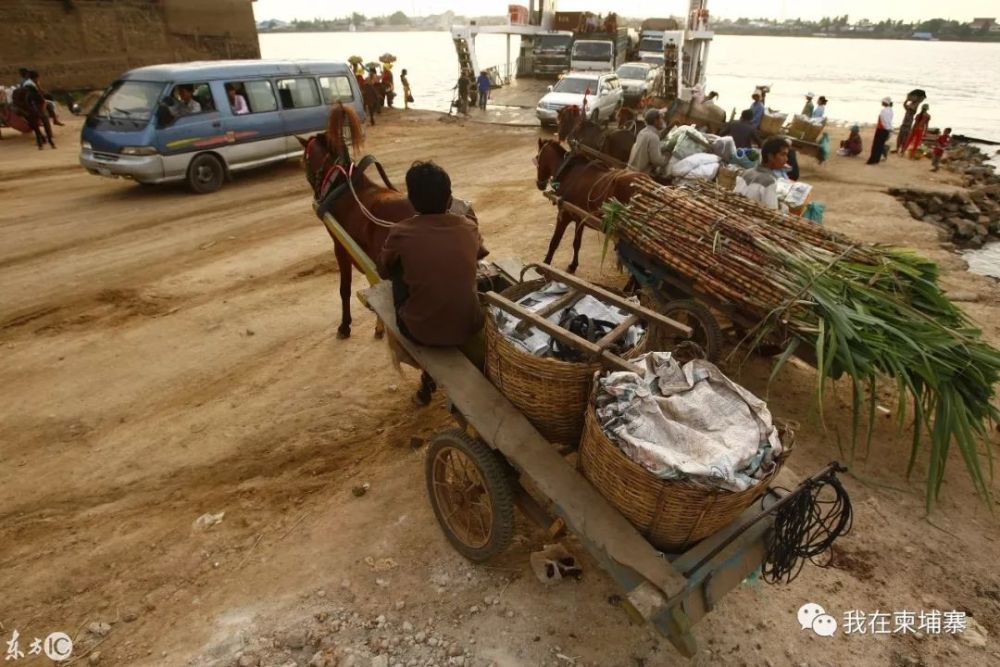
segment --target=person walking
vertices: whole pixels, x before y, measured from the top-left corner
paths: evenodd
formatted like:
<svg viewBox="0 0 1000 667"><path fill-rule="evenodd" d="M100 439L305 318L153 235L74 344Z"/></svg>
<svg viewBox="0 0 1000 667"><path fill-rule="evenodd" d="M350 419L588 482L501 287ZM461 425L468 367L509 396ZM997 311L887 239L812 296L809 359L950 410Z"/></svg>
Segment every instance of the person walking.
<svg viewBox="0 0 1000 667"><path fill-rule="evenodd" d="M491 82L486 70L481 71L477 79L478 97L478 104L481 111L485 112L491 87Z"/></svg>
<svg viewBox="0 0 1000 667"><path fill-rule="evenodd" d="M933 149L932 170L935 172L939 170L940 162L946 149L950 143L952 130L950 127L944 129L944 130L935 141Z"/></svg>
<svg viewBox="0 0 1000 667"><path fill-rule="evenodd" d="M931 118L928 112L929 108L929 104L923 104L920 113L916 115L911 133L904 148L903 153L909 152L910 159L916 159L916 152L921 146Z"/></svg>
<svg viewBox="0 0 1000 667"><path fill-rule="evenodd" d="M401 69L400 82L403 87L404 99L404 109L409 109L409 105L413 100L410 85L408 79L408 74L407 69Z"/></svg>
<svg viewBox="0 0 1000 667"><path fill-rule="evenodd" d="M883 150L890 135L892 130L893 117L892 102L891 98L885 97L882 101L882 108L879 114L876 129L873 140L871 154L867 164L872 165L876 165L880 163L883 155Z"/></svg>
<svg viewBox="0 0 1000 667"><path fill-rule="evenodd" d="M801 115L811 118L813 114L814 108L813 100L814 96L813 92L808 92L805 97L806 98L806 102L802 110Z"/></svg>

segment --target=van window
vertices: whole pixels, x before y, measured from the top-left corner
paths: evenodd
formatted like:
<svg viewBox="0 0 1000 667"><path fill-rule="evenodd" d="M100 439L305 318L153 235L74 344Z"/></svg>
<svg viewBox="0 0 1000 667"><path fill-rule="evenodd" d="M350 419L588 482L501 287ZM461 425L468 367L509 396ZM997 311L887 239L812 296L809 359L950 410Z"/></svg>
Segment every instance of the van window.
<svg viewBox="0 0 1000 667"><path fill-rule="evenodd" d="M209 85L204 83L185 83L174 86L170 94L178 103L179 115L190 115L215 111L217 107Z"/></svg>
<svg viewBox="0 0 1000 667"><path fill-rule="evenodd" d="M267 80L256 80L252 81L238 81L228 82L224 85L227 90L231 87L235 90L236 94L242 96L251 114L256 113L273 111L277 110L277 103L271 82Z"/></svg>
<svg viewBox="0 0 1000 667"><path fill-rule="evenodd" d="M339 76L323 76L319 77L319 83L322 91L324 103L329 104L336 101L349 102L354 100L354 94L347 76L337 75Z"/></svg>
<svg viewBox="0 0 1000 667"><path fill-rule="evenodd" d="M277 85L282 108L290 109L319 106L321 104L319 92L314 79L304 77L278 80Z"/></svg>

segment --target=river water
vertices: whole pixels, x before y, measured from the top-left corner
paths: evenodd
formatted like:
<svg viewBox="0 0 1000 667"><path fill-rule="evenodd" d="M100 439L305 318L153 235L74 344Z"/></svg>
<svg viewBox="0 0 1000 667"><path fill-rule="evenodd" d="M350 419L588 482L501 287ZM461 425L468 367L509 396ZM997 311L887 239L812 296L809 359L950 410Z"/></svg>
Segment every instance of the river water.
<svg viewBox="0 0 1000 667"><path fill-rule="evenodd" d="M909 89L922 88L927 92L933 126L952 126L957 133L1000 142L1000 43L935 42L718 35L711 46L706 89L718 91L723 108L740 110L749 106L752 89L761 83L772 86L767 105L786 111L800 110L806 91L828 97L827 115L834 120L875 124L881 100L886 95L896 100L897 118L902 114L901 103ZM406 67L417 108L446 111L452 98L452 90L457 74L457 58L448 32L333 32L325 33L271 33L259 35L263 58L302 58L344 60L353 55L363 56L366 62L387 51L398 57L396 72ZM476 39L480 67L501 65L506 59L506 37L485 34ZM972 271L1000 276L1000 244L995 244L967 255ZM519 38L511 37L511 58L517 57Z"/></svg>
<svg viewBox="0 0 1000 667"><path fill-rule="evenodd" d="M719 91L721 106L740 110L749 106L752 89L758 84L770 84L769 106L785 110L800 110L807 90L830 99L827 110L831 119L874 124L880 109L879 100L887 95L896 99L899 112L907 91L919 87L927 91L934 125L951 125L957 133L1000 141L1000 43L931 42L718 35L711 46L708 69L708 89ZM268 33L259 35L263 58L306 58L344 60L355 54L371 61L387 50L398 57L397 70L407 68L418 108L447 110L457 72L457 58L448 32L331 32L327 33ZM485 34L476 39L480 66L501 65L505 59L505 37ZM512 57L516 57L520 38L511 37Z"/></svg>

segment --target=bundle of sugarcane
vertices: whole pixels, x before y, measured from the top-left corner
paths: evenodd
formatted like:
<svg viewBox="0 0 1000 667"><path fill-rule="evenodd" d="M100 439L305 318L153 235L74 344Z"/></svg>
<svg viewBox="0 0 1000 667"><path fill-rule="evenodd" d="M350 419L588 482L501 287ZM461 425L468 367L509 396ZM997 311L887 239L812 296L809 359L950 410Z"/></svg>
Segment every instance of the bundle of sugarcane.
<svg viewBox="0 0 1000 667"><path fill-rule="evenodd" d="M928 510L937 498L951 442L958 446L977 492L988 498L989 488L977 445L988 438L990 423L1000 421L1000 410L993 404L994 386L1000 377L1000 353L981 340L980 333L940 290L936 264L900 249L854 242L809 221L782 214L708 184L669 188L641 179L628 206L612 200L605 205L605 232L628 243L673 269L691 283L694 291L718 299L761 323L747 340L757 343L777 329L790 341L774 370L775 374L803 342L815 348L818 374L817 396L821 411L826 378L849 374L853 384L852 450L857 441L865 399L868 413L867 439L870 444L875 412L875 383L878 378L890 378L897 384L899 424L904 425L912 398L913 433L908 472L912 472L920 451L923 432L930 440L926 497ZM992 456L986 448L992 476Z"/></svg>

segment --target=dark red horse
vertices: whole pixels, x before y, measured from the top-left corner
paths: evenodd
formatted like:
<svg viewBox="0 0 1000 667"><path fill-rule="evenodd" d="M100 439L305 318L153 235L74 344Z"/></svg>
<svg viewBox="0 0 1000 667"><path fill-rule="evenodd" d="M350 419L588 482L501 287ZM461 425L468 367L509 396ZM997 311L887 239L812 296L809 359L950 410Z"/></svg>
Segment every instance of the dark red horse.
<svg viewBox="0 0 1000 667"><path fill-rule="evenodd" d="M601 207L606 200L614 198L623 203L628 202L632 195L634 182L638 179L648 177L641 173L622 169L613 169L601 162L591 160L578 153L571 153L557 141L539 139L536 158L537 174L536 185L543 192L551 182L557 195L564 200L601 218ZM573 258L568 268L571 273L576 271L584 226L580 217L562 208L558 215L555 229L544 262L550 264L570 221L576 224L573 246Z"/></svg>
<svg viewBox="0 0 1000 667"><path fill-rule="evenodd" d="M584 117L579 106L568 106L560 109L557 118L559 141L576 142L609 156L623 163L627 163L638 131L635 125L628 129L605 130L600 124Z"/></svg>
<svg viewBox="0 0 1000 667"><path fill-rule="evenodd" d="M349 131L354 156L363 149L361 122L353 109L338 103L331 109L327 131L313 136L307 140L298 138L304 147L304 161L307 179L312 187L315 201L319 204L320 215L328 211L371 259L377 259L393 223L412 217L417 213L405 195L394 189L377 184L364 173L368 165L378 165L370 155L357 162L353 161L345 137L345 129ZM340 274L340 293L342 304L342 319L338 331L338 338L348 338L351 333L351 312L350 308L353 259L345 247L334 238L336 258ZM383 333L382 323L377 322L375 335L380 338Z"/></svg>

